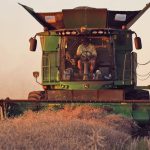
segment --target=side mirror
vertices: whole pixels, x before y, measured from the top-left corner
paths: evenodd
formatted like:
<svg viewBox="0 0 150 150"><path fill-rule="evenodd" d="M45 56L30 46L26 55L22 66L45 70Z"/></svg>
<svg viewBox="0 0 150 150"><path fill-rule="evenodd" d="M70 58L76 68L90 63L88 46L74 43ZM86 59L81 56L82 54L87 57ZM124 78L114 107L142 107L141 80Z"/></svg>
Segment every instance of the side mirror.
<svg viewBox="0 0 150 150"><path fill-rule="evenodd" d="M139 37L135 37L134 39L135 47L137 50L142 49L142 45L141 38Z"/></svg>
<svg viewBox="0 0 150 150"><path fill-rule="evenodd" d="M34 78L35 76L36 82L41 85L43 85L39 82L38 82L37 78L39 77L39 72L38 71L34 71L33 74Z"/></svg>
<svg viewBox="0 0 150 150"><path fill-rule="evenodd" d="M30 44L30 51L36 51L37 44L37 40L35 38L31 37L29 40Z"/></svg>
<svg viewBox="0 0 150 150"><path fill-rule="evenodd" d="M33 71L33 76L37 79L39 77L39 73L40 72L36 71L34 73Z"/></svg>

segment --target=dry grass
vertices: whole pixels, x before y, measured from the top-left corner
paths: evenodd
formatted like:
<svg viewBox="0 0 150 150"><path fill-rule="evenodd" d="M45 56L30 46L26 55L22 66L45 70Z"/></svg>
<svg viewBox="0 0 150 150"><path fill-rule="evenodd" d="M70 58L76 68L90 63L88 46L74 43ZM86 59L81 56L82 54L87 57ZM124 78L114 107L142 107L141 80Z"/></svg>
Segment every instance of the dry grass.
<svg viewBox="0 0 150 150"><path fill-rule="evenodd" d="M130 120L121 116L113 115L108 114L107 111L101 108L94 108L87 106L82 106L74 107L66 106L65 109L61 110L57 112L51 111L45 111L38 113L34 113L30 111L25 113L23 116L17 118L5 120L6 121L0 121L0 150L102 150L115 150L128 149L133 148L137 146L138 140L131 143L131 138L130 133L132 129L135 125L132 120ZM149 141L146 143L150 143Z"/></svg>

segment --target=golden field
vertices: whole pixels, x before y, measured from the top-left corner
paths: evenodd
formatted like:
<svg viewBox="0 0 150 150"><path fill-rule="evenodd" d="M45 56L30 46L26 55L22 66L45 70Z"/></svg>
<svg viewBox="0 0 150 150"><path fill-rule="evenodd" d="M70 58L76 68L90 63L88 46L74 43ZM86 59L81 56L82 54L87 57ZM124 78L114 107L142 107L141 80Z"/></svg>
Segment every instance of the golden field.
<svg viewBox="0 0 150 150"><path fill-rule="evenodd" d="M26 112L24 115L19 117L0 121L0 150L135 150L139 149L144 148L143 150L150 148L150 142L148 138L139 139L133 140L131 134L132 131L137 128L136 124L131 120L118 115L111 114L107 112L107 110L100 108L95 108L88 106L80 106L76 107L72 106L65 106L65 108L58 111L54 111L48 110L36 113L31 111Z"/></svg>

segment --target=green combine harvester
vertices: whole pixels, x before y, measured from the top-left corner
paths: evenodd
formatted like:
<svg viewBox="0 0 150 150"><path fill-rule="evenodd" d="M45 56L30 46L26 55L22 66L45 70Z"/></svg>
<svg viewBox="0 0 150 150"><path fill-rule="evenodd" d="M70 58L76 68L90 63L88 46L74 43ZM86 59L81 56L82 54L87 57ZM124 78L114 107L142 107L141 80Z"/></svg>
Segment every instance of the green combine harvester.
<svg viewBox="0 0 150 150"><path fill-rule="evenodd" d="M125 115L134 119L140 123L150 123L150 109L149 92L142 89L149 89L149 86L137 86L137 76L136 72L137 64L137 56L136 52L133 52L133 43L135 44L135 48L139 50L142 46L141 40L134 31L133 32L130 28L145 12L150 6L150 2L142 10L136 11L113 11L105 9L86 7L79 7L72 9L65 9L60 12L37 13L31 8L21 4L20 5L28 11L44 28L43 32L36 33L34 37L30 38L30 51L36 51L37 42L36 37L39 35L42 49L42 83L40 83L43 87L44 91L34 91L29 93L28 97L28 101L60 103L94 103L98 106L111 108L112 112ZM80 45L82 45L85 39L87 43L91 45L94 50L89 51L88 48L78 50ZM38 83L37 79L39 75L39 72L32 72ZM95 56L93 55L93 51L95 52ZM80 55L78 54L80 50Z"/></svg>

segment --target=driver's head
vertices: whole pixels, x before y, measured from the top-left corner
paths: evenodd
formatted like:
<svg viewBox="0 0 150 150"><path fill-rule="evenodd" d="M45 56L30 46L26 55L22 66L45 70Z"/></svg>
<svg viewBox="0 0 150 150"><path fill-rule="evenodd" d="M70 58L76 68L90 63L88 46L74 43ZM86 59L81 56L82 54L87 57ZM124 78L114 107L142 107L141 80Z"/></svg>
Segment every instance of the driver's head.
<svg viewBox="0 0 150 150"><path fill-rule="evenodd" d="M89 39L87 38L83 38L85 39L81 39L83 40L81 41L83 45L87 46L89 43Z"/></svg>

